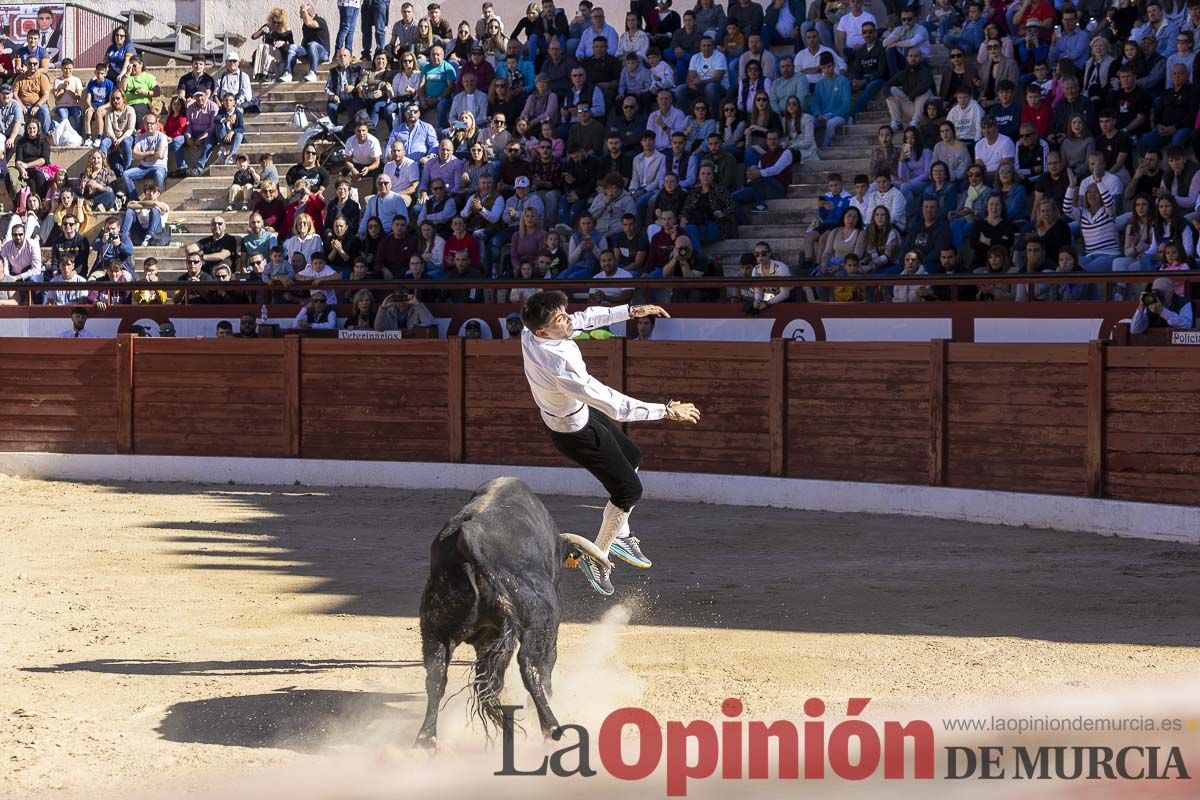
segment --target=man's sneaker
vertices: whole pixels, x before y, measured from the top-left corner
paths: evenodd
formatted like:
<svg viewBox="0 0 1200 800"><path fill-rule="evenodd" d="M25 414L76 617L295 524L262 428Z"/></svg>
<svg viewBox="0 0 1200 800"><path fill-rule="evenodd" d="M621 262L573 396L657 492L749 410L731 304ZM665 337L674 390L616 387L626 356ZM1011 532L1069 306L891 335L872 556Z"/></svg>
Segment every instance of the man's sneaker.
<svg viewBox="0 0 1200 800"><path fill-rule="evenodd" d="M594 590L601 595L608 596L614 594L614 589L609 578L610 571L585 554L582 558L579 567Z"/></svg>
<svg viewBox="0 0 1200 800"><path fill-rule="evenodd" d="M304 77L304 82L315 82L319 79L316 72L308 72Z"/></svg>
<svg viewBox="0 0 1200 800"><path fill-rule="evenodd" d="M279 82L284 83L289 83L293 82L294 78L290 72L285 72L279 77Z"/></svg>
<svg viewBox="0 0 1200 800"><path fill-rule="evenodd" d="M628 536L615 538L610 546L610 553L633 566L641 568L648 568L653 565L640 549L640 541L633 535Z"/></svg>
<svg viewBox="0 0 1200 800"><path fill-rule="evenodd" d="M235 156L229 155L225 157L224 162L225 165L233 165L235 162Z"/></svg>
<svg viewBox="0 0 1200 800"><path fill-rule="evenodd" d="M759 203L754 206L752 210L759 213L766 212L769 208L763 203Z"/></svg>

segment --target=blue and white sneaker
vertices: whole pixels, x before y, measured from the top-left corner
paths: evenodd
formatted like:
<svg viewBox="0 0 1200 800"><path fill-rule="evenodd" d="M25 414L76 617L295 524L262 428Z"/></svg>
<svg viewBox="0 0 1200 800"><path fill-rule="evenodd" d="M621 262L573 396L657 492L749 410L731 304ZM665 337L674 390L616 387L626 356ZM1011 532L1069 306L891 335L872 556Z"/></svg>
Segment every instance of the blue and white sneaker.
<svg viewBox="0 0 1200 800"><path fill-rule="evenodd" d="M579 566L580 570L596 592L604 596L611 596L615 591L609 578L610 570L604 567L586 554L582 554Z"/></svg>
<svg viewBox="0 0 1200 800"><path fill-rule="evenodd" d="M639 539L632 535L614 538L610 546L610 553L631 565L640 568L648 568L652 566L652 562L641 552Z"/></svg>

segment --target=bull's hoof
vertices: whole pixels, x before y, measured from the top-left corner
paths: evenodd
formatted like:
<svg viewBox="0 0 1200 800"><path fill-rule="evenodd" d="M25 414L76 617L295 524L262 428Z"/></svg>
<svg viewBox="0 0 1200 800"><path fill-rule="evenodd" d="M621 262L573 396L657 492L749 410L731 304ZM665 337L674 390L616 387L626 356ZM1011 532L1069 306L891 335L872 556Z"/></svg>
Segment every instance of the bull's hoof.
<svg viewBox="0 0 1200 800"><path fill-rule="evenodd" d="M429 750L437 750L437 741L436 734L428 733L423 731L418 734L414 743L414 747Z"/></svg>

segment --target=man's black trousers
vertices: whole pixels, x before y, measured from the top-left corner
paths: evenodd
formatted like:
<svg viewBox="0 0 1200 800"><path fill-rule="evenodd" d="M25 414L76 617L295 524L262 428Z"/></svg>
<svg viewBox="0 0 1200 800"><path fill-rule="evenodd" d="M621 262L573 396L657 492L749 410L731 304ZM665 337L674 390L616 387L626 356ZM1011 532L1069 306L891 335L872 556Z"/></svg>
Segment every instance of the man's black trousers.
<svg viewBox="0 0 1200 800"><path fill-rule="evenodd" d="M555 448L563 455L588 471L599 480L609 494L612 504L629 512L642 496L642 485L636 470L640 465L642 456L640 448L614 424L612 420L600 411L588 407L589 420L583 428L573 433L562 433L547 429Z"/></svg>

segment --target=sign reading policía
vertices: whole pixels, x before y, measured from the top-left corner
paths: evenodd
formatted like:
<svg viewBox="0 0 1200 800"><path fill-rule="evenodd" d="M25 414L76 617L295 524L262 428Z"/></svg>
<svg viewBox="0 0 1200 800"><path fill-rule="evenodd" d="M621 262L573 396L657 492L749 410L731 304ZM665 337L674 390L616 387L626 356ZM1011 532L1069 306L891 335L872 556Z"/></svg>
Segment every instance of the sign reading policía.
<svg viewBox="0 0 1200 800"><path fill-rule="evenodd" d="M1171 345L1200 345L1200 331L1173 331L1171 338Z"/></svg>

